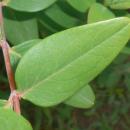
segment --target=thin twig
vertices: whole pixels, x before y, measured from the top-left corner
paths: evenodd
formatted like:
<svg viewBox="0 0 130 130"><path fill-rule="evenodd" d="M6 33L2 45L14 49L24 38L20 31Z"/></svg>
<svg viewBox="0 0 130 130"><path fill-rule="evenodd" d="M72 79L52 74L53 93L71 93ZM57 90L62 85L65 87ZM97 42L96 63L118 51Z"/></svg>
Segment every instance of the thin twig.
<svg viewBox="0 0 130 130"><path fill-rule="evenodd" d="M14 77L14 75L11 65L9 51L9 44L7 43L4 31L4 26L3 19L2 8L3 6L1 2L0 5L0 38L1 42L0 45L2 49L5 63L7 74L9 82L11 93L9 101L11 101L14 111L19 114L21 113L20 110L20 97L18 93L16 91L16 85Z"/></svg>
<svg viewBox="0 0 130 130"><path fill-rule="evenodd" d="M6 69L9 82L10 86L10 88L11 92L15 90L15 85L16 87L15 83L14 76L11 66L9 53L9 49L8 45L6 41L1 41L1 45L4 57Z"/></svg>

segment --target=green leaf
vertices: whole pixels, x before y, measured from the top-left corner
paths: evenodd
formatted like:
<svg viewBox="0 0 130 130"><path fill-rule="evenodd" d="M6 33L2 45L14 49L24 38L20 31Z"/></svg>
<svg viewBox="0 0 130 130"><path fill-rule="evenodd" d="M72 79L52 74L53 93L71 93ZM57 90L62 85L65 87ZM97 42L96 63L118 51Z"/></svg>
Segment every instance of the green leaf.
<svg viewBox="0 0 130 130"><path fill-rule="evenodd" d="M129 25L130 20L127 18L117 18L115 19L96 23L73 28L64 31L53 35L45 39L37 45L29 50L24 56L20 62L15 73L15 77L18 89L23 95L23 98L41 106L50 106L58 104L70 97L77 92L100 73L106 66L112 62L112 61L126 44L129 38L130 34L130 23ZM96 34L94 33L96 29Z"/></svg>
<svg viewBox="0 0 130 130"><path fill-rule="evenodd" d="M81 12L86 12L89 7L94 3L97 1L95 0L67 0L67 1L72 7Z"/></svg>
<svg viewBox="0 0 130 130"><path fill-rule="evenodd" d="M33 39L35 40L30 40L20 44L16 46L12 46L14 47L10 48L9 52L10 54L10 58L11 64L14 70L16 69L18 63L21 59L24 54L31 48L37 44L42 40L39 39Z"/></svg>
<svg viewBox="0 0 130 130"><path fill-rule="evenodd" d="M65 28L68 28L73 27L77 25L78 25L79 21L79 20L69 15L63 11L61 9L57 4L55 4L49 8L48 9L44 11L45 15L47 16L56 23L61 26Z"/></svg>
<svg viewBox="0 0 130 130"><path fill-rule="evenodd" d="M4 105L8 102L5 100L1 100L0 98L0 107L6 106Z"/></svg>
<svg viewBox="0 0 130 130"><path fill-rule="evenodd" d="M17 66L19 62L22 57L20 54L14 51L13 52L10 48L10 59L11 65L15 73L15 71Z"/></svg>
<svg viewBox="0 0 130 130"><path fill-rule="evenodd" d="M0 109L0 130L32 130L32 128L28 121L23 118L22 116L18 115L11 110L9 109Z"/></svg>
<svg viewBox="0 0 130 130"><path fill-rule="evenodd" d="M20 12L15 11L8 8L4 8L4 24L6 36L9 41L14 45L16 45L25 41L38 38L38 31L37 22L35 18L34 19L34 14L32 14Z"/></svg>
<svg viewBox="0 0 130 130"><path fill-rule="evenodd" d="M20 11L35 12L42 10L47 8L55 2L57 1L55 0L9 0L8 4L7 2L7 6L8 6L16 10Z"/></svg>
<svg viewBox="0 0 130 130"><path fill-rule="evenodd" d="M61 31L61 27L56 23L52 20L44 13L46 11L40 11L37 16L37 18L40 24L39 23L40 27L39 25L40 31L42 31L44 34L43 30L44 32L46 28L48 34L48 32L51 34L56 32Z"/></svg>
<svg viewBox="0 0 130 130"><path fill-rule="evenodd" d="M22 56L31 48L36 45L42 40L40 39L32 39L34 40L30 40L20 44L16 46L13 46L11 50L11 53L12 51L17 53Z"/></svg>
<svg viewBox="0 0 130 130"><path fill-rule="evenodd" d="M89 108L93 106L94 105L95 97L95 96L90 86L88 85L84 86L86 87L81 88L81 90L65 101L66 104L74 107L83 108Z"/></svg>
<svg viewBox="0 0 130 130"><path fill-rule="evenodd" d="M130 7L130 0L105 0L105 4L109 6L113 9L129 9Z"/></svg>
<svg viewBox="0 0 130 130"><path fill-rule="evenodd" d="M46 34L42 31L44 30L44 32L46 28L47 31L47 35L49 33L53 34L51 33L55 33L59 31L56 27L55 29L55 26L51 26L48 22L49 21L46 21L44 16L42 15L44 14L40 14L43 16L40 18L38 18L38 20L40 24L39 23L40 29L40 30L43 34L44 35Z"/></svg>
<svg viewBox="0 0 130 130"><path fill-rule="evenodd" d="M101 4L96 3L92 5L89 11L88 16L88 23L91 23L101 21L110 19L115 18L115 16L111 11Z"/></svg>

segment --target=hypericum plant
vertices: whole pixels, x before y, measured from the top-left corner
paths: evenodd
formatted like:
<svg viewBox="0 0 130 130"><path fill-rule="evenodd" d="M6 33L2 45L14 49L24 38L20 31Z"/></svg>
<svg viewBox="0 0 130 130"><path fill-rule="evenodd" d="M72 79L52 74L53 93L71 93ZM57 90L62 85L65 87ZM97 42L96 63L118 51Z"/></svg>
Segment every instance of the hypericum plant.
<svg viewBox="0 0 130 130"><path fill-rule="evenodd" d="M96 0L56 0L6 0L1 2L0 7L0 46L2 49L11 93L8 101L3 99L0 100L0 130L32 130L31 125L21 116L20 101L22 99L29 101L41 107L50 107L62 103L80 108L88 108L94 105L95 98L94 94L89 84L104 68L108 66L124 47L130 38L130 19L125 17L115 18L116 16L107 6L113 9L128 9L130 6L130 0L105 0L105 6L100 3L96 3ZM70 6L80 14L76 17L72 17L72 12L70 16L62 10L59 5L63 5L64 9L66 9L66 1L69 6L68 13L71 9ZM83 25L84 19L83 15L89 8L87 23L93 23L91 24ZM65 30L63 31L52 35L44 39L39 39L39 32L41 37L60 31L61 30ZM40 31L45 27L48 31ZM37 26L37 21L38 20L40 30ZM12 46L12 47L8 44L7 39ZM77 16L75 12L73 16ZM125 15L129 15L126 12ZM3 8L3 14L2 11L2 6ZM77 27L74 26L81 25Z"/></svg>

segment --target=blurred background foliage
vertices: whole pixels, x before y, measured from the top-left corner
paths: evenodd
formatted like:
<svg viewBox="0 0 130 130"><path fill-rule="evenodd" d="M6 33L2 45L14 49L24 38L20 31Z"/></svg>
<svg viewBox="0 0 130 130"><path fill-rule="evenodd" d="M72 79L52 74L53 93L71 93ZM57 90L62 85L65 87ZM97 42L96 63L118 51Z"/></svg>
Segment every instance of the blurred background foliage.
<svg viewBox="0 0 130 130"><path fill-rule="evenodd" d="M130 94L130 46L130 41L127 45L109 67L108 67L96 78L90 83L96 95L96 100L95 104L92 108L83 110L74 108L68 106L63 104L56 106L52 108L41 108L34 105L30 103L25 103L23 100L21 104L23 109L22 112L26 118L30 120L35 130L130 130ZM6 6L3 11L4 13L4 23L7 40L9 41L11 47L21 44L23 42L36 39L39 40L53 34L66 29L81 25L88 24L96 22L110 19L123 16L130 17L130 12L129 8L122 4L123 7L111 6L112 0L63 0L57 0L57 1L45 9L34 13L22 12L14 10ZM8 98L9 95L8 82L5 70L3 58L1 50L0 51L0 98ZM130 4L130 0L125 0L128 1ZM96 29L95 32L96 35Z"/></svg>

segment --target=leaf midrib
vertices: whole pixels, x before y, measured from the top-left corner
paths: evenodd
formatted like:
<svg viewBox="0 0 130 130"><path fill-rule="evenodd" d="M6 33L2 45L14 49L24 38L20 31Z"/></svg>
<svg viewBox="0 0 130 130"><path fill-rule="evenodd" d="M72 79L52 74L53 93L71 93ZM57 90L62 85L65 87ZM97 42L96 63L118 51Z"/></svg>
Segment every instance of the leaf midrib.
<svg viewBox="0 0 130 130"><path fill-rule="evenodd" d="M85 53L79 56L75 59L73 60L69 63L58 70L56 71L58 72L55 72L50 75L36 84L31 87L27 90L26 89L23 93L22 91L22 97L24 97L24 95L25 95L29 92L34 88L35 88L41 84L42 83L48 80L52 77L56 75L56 74L61 72L73 63L77 60L84 56L85 55L87 54ZM123 27L120 28L119 31L115 32L108 38L104 40L98 45L86 52L88 53L92 51L94 49L100 46L105 42L115 36L115 34L119 33L121 31L125 29L123 28L126 28L129 24L129 23Z"/></svg>

